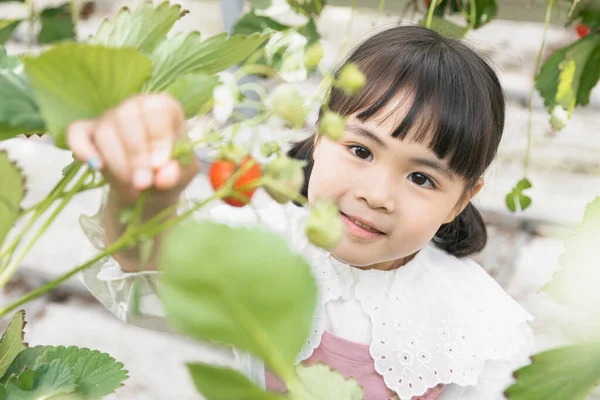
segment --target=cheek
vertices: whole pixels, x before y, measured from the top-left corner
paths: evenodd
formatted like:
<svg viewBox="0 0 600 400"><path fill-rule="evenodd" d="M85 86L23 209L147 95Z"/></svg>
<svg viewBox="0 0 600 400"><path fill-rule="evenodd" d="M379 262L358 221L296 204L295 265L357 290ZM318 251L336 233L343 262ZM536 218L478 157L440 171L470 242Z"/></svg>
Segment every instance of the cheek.
<svg viewBox="0 0 600 400"><path fill-rule="evenodd" d="M334 145L327 143L321 143L314 154L314 161L313 166L309 180L308 193L308 198L309 202L313 202L317 198L331 199L336 200L345 191L342 172L344 169L341 158L339 154L339 149L333 147Z"/></svg>
<svg viewBox="0 0 600 400"><path fill-rule="evenodd" d="M390 238L392 242L392 248L398 247L408 254L419 250L429 243L445 220L451 209L448 205L451 199L441 198L435 201L425 201L419 198L415 198L407 195L401 203L402 210L400 211L394 235Z"/></svg>

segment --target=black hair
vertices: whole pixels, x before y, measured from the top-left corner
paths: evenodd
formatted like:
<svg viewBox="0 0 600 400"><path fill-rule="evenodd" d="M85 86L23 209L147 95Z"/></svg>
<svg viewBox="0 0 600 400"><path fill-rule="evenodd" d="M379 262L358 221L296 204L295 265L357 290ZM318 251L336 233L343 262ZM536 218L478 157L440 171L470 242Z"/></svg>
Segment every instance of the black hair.
<svg viewBox="0 0 600 400"><path fill-rule="evenodd" d="M415 133L410 139L426 144L441 159L447 159L451 170L466 181L465 196L476 183L495 157L503 133L505 116L505 100L504 93L496 73L477 53L459 40L444 37L431 30L416 26L397 26L374 35L358 46L344 63L354 62L366 77L366 84L356 96L348 96L342 90L335 87L331 89L328 105L331 110L345 116L356 113L358 120L365 121L379 113L393 99L397 99L400 92L410 94L411 108L390 135L403 140L409 133ZM487 236L485 224L479 212L470 201L466 208L451 222L440 227L433 239L436 246L457 257L464 257L481 251L486 246ZM305 182L301 193L307 197L309 180L313 163L314 135L294 145L287 154L292 158L306 160Z"/></svg>

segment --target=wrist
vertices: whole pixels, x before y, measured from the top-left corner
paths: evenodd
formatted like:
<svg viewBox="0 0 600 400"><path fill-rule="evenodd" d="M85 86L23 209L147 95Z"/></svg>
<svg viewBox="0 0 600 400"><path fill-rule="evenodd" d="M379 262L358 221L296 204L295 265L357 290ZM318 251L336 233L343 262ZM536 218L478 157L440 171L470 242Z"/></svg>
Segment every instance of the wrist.
<svg viewBox="0 0 600 400"><path fill-rule="evenodd" d="M151 208L156 209L167 208L179 202L182 192L181 190L161 191L157 191L151 188L151 192L145 202L145 208L151 207ZM141 193L132 191L125 193L111 188L109 194L109 200L114 204L119 206L119 208L128 208L134 206L140 198Z"/></svg>

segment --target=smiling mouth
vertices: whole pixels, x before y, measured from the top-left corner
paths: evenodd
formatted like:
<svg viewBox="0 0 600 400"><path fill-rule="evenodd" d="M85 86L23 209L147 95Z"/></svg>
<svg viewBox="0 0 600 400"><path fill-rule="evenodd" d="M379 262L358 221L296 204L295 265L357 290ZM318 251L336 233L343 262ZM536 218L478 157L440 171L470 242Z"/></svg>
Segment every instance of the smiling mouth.
<svg viewBox="0 0 600 400"><path fill-rule="evenodd" d="M357 236L364 238L374 238L379 236L384 235L384 233L375 228L344 213L340 212L341 216L349 229L350 232Z"/></svg>

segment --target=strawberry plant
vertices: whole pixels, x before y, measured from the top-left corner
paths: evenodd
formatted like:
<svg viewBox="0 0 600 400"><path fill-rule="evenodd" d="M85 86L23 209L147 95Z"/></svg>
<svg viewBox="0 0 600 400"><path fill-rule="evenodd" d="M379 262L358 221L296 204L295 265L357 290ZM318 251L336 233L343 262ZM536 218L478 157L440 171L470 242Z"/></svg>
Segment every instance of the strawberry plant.
<svg viewBox="0 0 600 400"><path fill-rule="evenodd" d="M0 340L0 395L0 399L48 399L52 398L71 399L87 399L100 398L112 393L119 388L128 377L122 365L107 354L85 348L56 346L41 346L29 347L24 341L25 312L21 310L14 314L12 319Z"/></svg>

